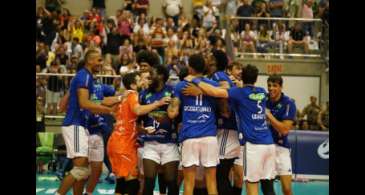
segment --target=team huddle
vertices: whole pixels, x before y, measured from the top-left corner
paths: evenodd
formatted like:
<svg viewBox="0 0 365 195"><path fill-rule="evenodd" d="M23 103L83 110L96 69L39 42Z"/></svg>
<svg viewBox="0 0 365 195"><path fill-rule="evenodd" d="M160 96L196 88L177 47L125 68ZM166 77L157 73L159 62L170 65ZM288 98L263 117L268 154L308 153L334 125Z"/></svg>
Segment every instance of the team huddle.
<svg viewBox="0 0 365 195"><path fill-rule="evenodd" d="M241 194L244 181L247 195L259 195L259 181L264 195L275 194L273 182L276 177L280 177L283 193L287 195L292 194L291 185L292 173L288 133L293 128L296 112L294 101L282 92L283 79L278 75L270 75L267 81L268 93L264 88L255 86L259 71L254 65L243 66L240 62L231 62L222 50L212 50L213 55L216 59L216 70L212 75L206 76L207 65L202 54L194 54L189 57L187 68L179 73L180 82L173 86L168 84L169 72L166 67L153 60L154 52L145 51L145 57L137 58L137 63L149 73L150 80L147 87L142 85L142 73L136 72L128 73L121 78L125 90L120 94L107 85L101 84L96 77L102 62L102 56L98 51L90 50L84 55L85 62L71 82L70 89L66 96L67 111L62 127L62 132L66 145L68 158L72 159L73 167L70 172L63 180L56 194L66 194L72 187L74 194L84 194L84 186L87 181L86 194L92 194L101 173L105 147L113 172L116 177L115 195L125 194L134 195L140 194L153 195L156 177L159 172L163 172L163 180L166 185L168 195L179 194L180 184L183 183L183 193L187 195L196 194ZM101 134L106 124L103 117L105 114L114 116L115 121L113 130L107 142L103 141Z"/></svg>

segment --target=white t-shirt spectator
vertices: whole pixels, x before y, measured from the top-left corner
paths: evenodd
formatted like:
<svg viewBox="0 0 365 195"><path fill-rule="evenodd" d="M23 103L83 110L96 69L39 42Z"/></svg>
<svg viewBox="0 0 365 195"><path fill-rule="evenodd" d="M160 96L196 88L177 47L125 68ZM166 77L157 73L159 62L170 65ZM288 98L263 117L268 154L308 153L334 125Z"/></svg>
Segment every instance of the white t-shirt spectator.
<svg viewBox="0 0 365 195"><path fill-rule="evenodd" d="M150 29L148 24L146 22L143 26L143 27L140 26L142 25L138 24L137 23L134 27L133 31L134 33L138 33L138 31L142 28L143 28L144 35L145 33L146 35L150 33Z"/></svg>
<svg viewBox="0 0 365 195"><path fill-rule="evenodd" d="M133 68L131 68L127 65L128 66L121 66L119 72L121 75L124 75L128 73L132 73L138 71L139 70L137 66L137 69Z"/></svg>

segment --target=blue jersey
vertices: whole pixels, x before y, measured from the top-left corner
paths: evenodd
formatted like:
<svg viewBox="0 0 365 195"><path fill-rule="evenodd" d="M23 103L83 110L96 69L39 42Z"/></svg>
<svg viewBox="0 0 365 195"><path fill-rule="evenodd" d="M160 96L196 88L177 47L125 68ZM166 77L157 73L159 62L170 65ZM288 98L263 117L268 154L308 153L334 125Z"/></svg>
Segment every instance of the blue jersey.
<svg viewBox="0 0 365 195"><path fill-rule="evenodd" d="M157 130L151 134L144 134L139 137L144 141L156 141L160 143L177 143L177 136L175 127L172 120L168 118L167 111L168 105L164 105L147 114L141 117L142 122L144 127L152 126ZM159 100L164 97L171 97L173 93L173 89L170 85L165 85L161 91L157 92L152 92L148 90L143 90L140 95L140 99L141 105L147 105ZM165 119L161 121L154 120L153 114L156 114L158 112L163 115L164 115Z"/></svg>
<svg viewBox="0 0 365 195"><path fill-rule="evenodd" d="M296 115L296 107L294 101L290 98L282 93L281 97L278 102L273 102L269 100L268 100L266 105L268 109L270 109L273 115L278 121L289 120L293 121L294 122ZM288 140L288 135L283 136L278 133L270 124L269 126L272 132L273 138L275 143L281 146L288 148L290 148Z"/></svg>
<svg viewBox="0 0 365 195"><path fill-rule="evenodd" d="M106 121L104 116L102 115L97 114L93 114L89 111L85 111L85 116L87 120L87 130L88 128L90 134L97 134L105 131L109 131L111 127L107 124L107 121ZM96 79L94 81L94 90L92 94L91 95L91 100L95 102L101 102L104 98L105 97L112 96L116 93L113 87L100 83L100 81Z"/></svg>
<svg viewBox="0 0 365 195"><path fill-rule="evenodd" d="M78 101L78 97L77 93L78 89L83 88L87 89L89 92L89 96L91 99L91 95L94 91L93 76L87 69L83 68L75 74L75 76L71 81L69 92L70 93L68 106L65 118L62 125L65 126L74 125L78 125L82 126L86 128L86 119L83 113L83 109L81 109Z"/></svg>
<svg viewBox="0 0 365 195"><path fill-rule="evenodd" d="M219 114L218 117L218 129L224 129L237 130L237 127L235 114L233 111L234 106L232 101L228 99L228 102L229 110L231 113L231 114L229 118L224 117ZM227 73L223 71L218 71L220 72L216 72L213 76L213 80L218 82L222 81L226 81L229 83L230 87L234 87L236 86L229 77Z"/></svg>
<svg viewBox="0 0 365 195"><path fill-rule="evenodd" d="M211 136L216 136L217 132L215 111L216 113L216 98L204 95L194 96L186 96L182 94L182 90L189 83L186 81L181 81L176 85L175 90L175 97L179 99L181 103L182 108L180 113L182 114L182 127L179 133L179 142L183 142L185 140L191 138L195 138ZM217 82L210 80L206 78L202 78L202 81L215 86L220 86Z"/></svg>
<svg viewBox="0 0 365 195"><path fill-rule="evenodd" d="M239 125L238 123L239 131L243 134L244 140L254 144L273 144L273 138L266 121L265 109L266 105L266 90L260 87L251 86L247 86L242 88L234 87L228 90L229 99L231 99L237 107L236 108L236 112L239 118Z"/></svg>

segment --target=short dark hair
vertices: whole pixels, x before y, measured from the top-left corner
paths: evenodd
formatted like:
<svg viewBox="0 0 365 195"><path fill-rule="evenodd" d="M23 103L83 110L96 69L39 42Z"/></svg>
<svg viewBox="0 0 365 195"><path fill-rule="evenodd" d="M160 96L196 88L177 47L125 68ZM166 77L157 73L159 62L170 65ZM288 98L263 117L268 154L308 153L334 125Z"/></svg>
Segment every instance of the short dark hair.
<svg viewBox="0 0 365 195"><path fill-rule="evenodd" d="M179 80L182 81L183 81L186 76L188 76L189 72L187 67L182 67L179 74Z"/></svg>
<svg viewBox="0 0 365 195"><path fill-rule="evenodd" d="M147 63L152 67L156 67L154 66L160 65L160 60L158 56L153 52L145 50L142 50L137 53L137 63L139 64L145 62L143 63Z"/></svg>
<svg viewBox="0 0 365 195"><path fill-rule="evenodd" d="M132 89L131 88L131 85L134 84L136 84L136 76L139 75L135 72L131 73L127 73L127 74L123 76L122 80L124 87L128 90Z"/></svg>
<svg viewBox="0 0 365 195"><path fill-rule="evenodd" d="M276 74L272 74L272 76L271 74L267 80L267 84L268 83L270 82L279 84L281 87L283 83L283 80L281 76Z"/></svg>
<svg viewBox="0 0 365 195"><path fill-rule="evenodd" d="M249 64L243 68L242 73L242 80L244 84L253 84L257 81L258 73L259 72L256 66Z"/></svg>
<svg viewBox="0 0 365 195"><path fill-rule="evenodd" d="M219 71L223 71L225 70L228 63L228 58L225 52L224 52L220 50L213 50L213 52L212 52L214 57L216 61L217 70Z"/></svg>
<svg viewBox="0 0 365 195"><path fill-rule="evenodd" d="M166 83L169 77L169 73L168 69L164 66L163 65L159 65L155 67L155 68L157 75L163 75L163 82Z"/></svg>
<svg viewBox="0 0 365 195"><path fill-rule="evenodd" d="M190 56L189 61L189 66L193 69L198 73L204 73L205 69L205 61L202 55L200 54L194 54Z"/></svg>
<svg viewBox="0 0 365 195"><path fill-rule="evenodd" d="M238 61L234 61L228 65L227 68L228 70L232 70L234 66L240 66L238 67L242 68L242 64Z"/></svg>

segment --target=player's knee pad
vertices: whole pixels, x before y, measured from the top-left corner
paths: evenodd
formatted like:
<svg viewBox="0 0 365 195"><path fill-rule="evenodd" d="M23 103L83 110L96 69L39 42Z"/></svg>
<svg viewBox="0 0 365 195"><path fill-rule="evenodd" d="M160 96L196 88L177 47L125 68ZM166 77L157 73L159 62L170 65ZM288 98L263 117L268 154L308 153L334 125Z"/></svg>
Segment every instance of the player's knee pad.
<svg viewBox="0 0 365 195"><path fill-rule="evenodd" d="M75 166L75 168L74 166L70 172L71 175L78 181L85 179L87 179L90 174L90 171L88 167L81 167Z"/></svg>

